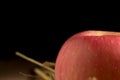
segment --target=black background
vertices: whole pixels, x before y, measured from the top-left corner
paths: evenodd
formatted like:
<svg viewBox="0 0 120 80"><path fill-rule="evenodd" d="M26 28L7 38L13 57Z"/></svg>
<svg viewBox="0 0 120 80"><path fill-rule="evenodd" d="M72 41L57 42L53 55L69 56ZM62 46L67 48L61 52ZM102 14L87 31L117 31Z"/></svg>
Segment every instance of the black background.
<svg viewBox="0 0 120 80"><path fill-rule="evenodd" d="M104 14L100 15L96 14L86 14L84 15L76 13L78 12L72 13L72 11L61 10L63 11L55 10L54 11L43 9L45 10L30 10L26 9L22 10L19 9L18 11L17 8L14 12L14 10L8 10L8 11L3 13L3 24L1 30L0 39L0 60L7 60L19 58L15 55L16 50L17 51L19 51L24 54L37 60L44 61L48 60L51 61L55 61L58 53L63 43L71 36L76 33L87 30L96 30L115 31L120 31L119 26L119 17L116 15L110 15Z"/></svg>

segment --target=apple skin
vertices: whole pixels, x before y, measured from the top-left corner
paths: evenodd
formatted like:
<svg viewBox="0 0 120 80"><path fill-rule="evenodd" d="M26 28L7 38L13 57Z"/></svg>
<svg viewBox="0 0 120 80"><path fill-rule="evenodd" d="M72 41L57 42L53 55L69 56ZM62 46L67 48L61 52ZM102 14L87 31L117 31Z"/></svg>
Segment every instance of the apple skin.
<svg viewBox="0 0 120 80"><path fill-rule="evenodd" d="M66 41L65 42L61 48L57 57L55 68L55 80L120 80L120 37L120 33L115 32L103 31L85 31L76 34L71 37Z"/></svg>

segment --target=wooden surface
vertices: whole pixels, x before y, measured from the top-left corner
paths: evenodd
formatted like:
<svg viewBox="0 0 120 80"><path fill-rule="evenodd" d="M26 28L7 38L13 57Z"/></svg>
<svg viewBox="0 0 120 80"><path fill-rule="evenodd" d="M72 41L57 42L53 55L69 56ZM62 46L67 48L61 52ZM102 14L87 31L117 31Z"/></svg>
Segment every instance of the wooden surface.
<svg viewBox="0 0 120 80"><path fill-rule="evenodd" d="M20 74L20 72L27 73L25 74L30 74L30 72L36 65L33 64L25 60L20 58L21 59L8 60L4 61L6 60L0 60L0 80L30 80L28 78Z"/></svg>

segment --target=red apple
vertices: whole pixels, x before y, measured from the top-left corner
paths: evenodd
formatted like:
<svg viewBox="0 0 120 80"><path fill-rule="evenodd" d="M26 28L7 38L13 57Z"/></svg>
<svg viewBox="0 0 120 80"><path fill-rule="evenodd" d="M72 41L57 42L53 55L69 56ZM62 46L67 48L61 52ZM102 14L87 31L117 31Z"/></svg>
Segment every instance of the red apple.
<svg viewBox="0 0 120 80"><path fill-rule="evenodd" d="M55 80L120 80L120 33L118 32L100 31L85 31L76 34L69 38L63 45L60 50L56 61L55 70Z"/></svg>

